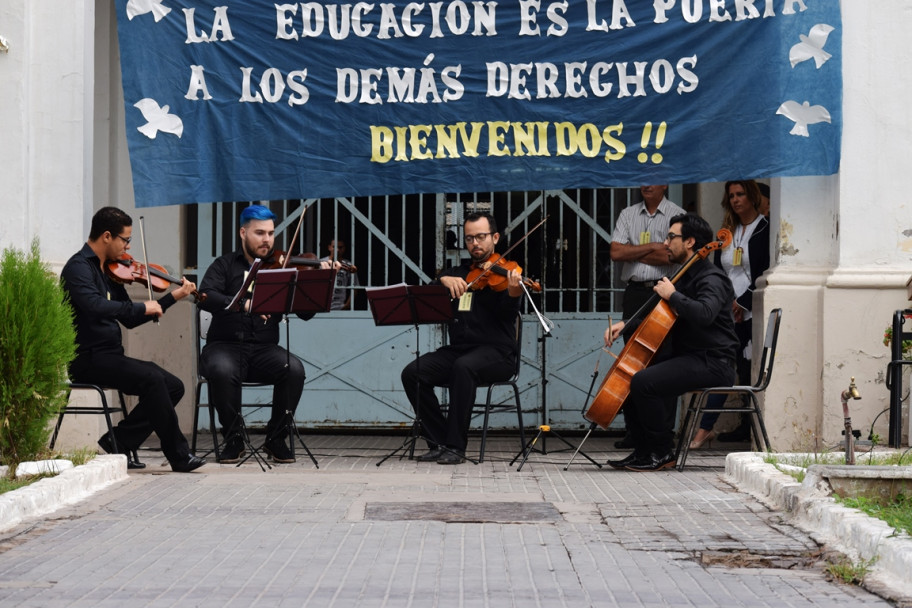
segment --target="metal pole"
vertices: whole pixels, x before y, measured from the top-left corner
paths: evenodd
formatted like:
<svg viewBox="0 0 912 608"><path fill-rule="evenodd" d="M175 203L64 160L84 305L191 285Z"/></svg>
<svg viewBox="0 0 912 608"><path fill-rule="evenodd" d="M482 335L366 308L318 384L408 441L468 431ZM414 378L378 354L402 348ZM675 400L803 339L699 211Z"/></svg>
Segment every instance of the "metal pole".
<svg viewBox="0 0 912 608"><path fill-rule="evenodd" d="M912 310L895 310L893 321L891 347L892 359L889 365L888 375L890 395L890 404L888 442L888 447L897 448L901 447L901 428L902 414L901 410L903 357L902 348L904 338L912 338L912 333L904 334L902 330L905 316L912 315Z"/></svg>

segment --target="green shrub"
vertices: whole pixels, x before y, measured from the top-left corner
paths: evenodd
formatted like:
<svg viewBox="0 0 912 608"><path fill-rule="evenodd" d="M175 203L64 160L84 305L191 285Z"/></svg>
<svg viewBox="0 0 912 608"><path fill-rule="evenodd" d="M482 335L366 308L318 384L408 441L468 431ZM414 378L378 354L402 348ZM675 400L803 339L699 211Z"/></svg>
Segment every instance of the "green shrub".
<svg viewBox="0 0 912 608"><path fill-rule="evenodd" d="M19 462L34 459L46 450L50 431L49 423L66 404L67 369L75 354L75 333L72 311L58 279L40 259L37 237L32 243L29 255L13 249L5 249L0 260L0 463L7 464L13 472Z"/></svg>

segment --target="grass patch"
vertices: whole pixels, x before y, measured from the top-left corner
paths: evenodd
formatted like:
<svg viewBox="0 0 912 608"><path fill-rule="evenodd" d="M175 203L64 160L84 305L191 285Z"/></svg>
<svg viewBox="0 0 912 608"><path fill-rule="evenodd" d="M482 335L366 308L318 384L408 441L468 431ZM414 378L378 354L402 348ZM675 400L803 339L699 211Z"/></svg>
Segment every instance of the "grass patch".
<svg viewBox="0 0 912 608"><path fill-rule="evenodd" d="M907 496L899 494L890 501L880 500L862 497L851 497L843 498L835 497L837 501L844 506L858 509L870 516L882 520L899 532L903 532L912 535L912 496Z"/></svg>
<svg viewBox="0 0 912 608"><path fill-rule="evenodd" d="M821 453L787 454L777 454L767 453L764 457L764 462L772 465L778 470L793 477L799 482L804 481L806 467L815 464L845 465L845 453L831 452L820 452ZM903 452L877 452L873 450L869 452L856 454L856 465L869 466L909 466L912 462L911 448Z"/></svg>
<svg viewBox="0 0 912 608"><path fill-rule="evenodd" d="M899 494L891 501L862 497L851 497L843 498L833 495L838 503L850 508L855 508L872 517L882 520L899 532L904 532L912 536L912 497ZM806 468L813 464L845 464L844 454L822 453L820 454L767 454L764 458L764 462L793 477L800 482L804 480ZM902 452L884 452L876 455L873 451L856 458L857 465L868 466L904 466L908 466L910 458L909 450Z"/></svg>
<svg viewBox="0 0 912 608"><path fill-rule="evenodd" d="M73 462L74 466L78 466L83 465L95 458L97 454L94 448L83 448L73 452L55 455L54 458L61 458L69 460Z"/></svg>
<svg viewBox="0 0 912 608"><path fill-rule="evenodd" d="M14 477L15 471L10 471L8 476L0 476L0 494L15 490L29 485L38 481L44 478L54 477L56 474L50 473L19 478ZM51 453L41 456L40 459L63 459L70 460L76 466L83 465L92 460L96 455L95 450L90 448L84 448L68 453Z"/></svg>
<svg viewBox="0 0 912 608"><path fill-rule="evenodd" d="M856 584L861 585L877 559L876 557L869 560L864 560L854 563L845 558L842 559L837 562L829 562L826 567L826 572L835 579L848 584Z"/></svg>
<svg viewBox="0 0 912 608"><path fill-rule="evenodd" d="M53 477L53 474L48 473L34 476L28 476L20 478L16 478L12 479L8 477L0 477L0 494L19 489L45 478Z"/></svg>

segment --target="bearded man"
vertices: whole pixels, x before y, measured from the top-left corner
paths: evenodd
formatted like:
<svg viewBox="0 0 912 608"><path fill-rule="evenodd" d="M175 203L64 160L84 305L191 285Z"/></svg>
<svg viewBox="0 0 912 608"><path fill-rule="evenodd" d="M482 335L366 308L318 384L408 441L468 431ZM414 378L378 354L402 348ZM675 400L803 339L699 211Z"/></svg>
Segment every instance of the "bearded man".
<svg viewBox="0 0 912 608"><path fill-rule="evenodd" d="M199 306L213 314L200 360L200 372L208 381L210 399L217 411L225 442L219 458L219 463L236 463L245 455L245 439L240 409L243 382L254 382L274 385L271 417L267 424L263 451L277 463L294 463L294 454L289 445L288 431L303 390L305 371L300 360L278 345L280 315L264 315L250 314L250 298L242 297L238 312L226 310L228 305L241 288L253 261L258 258L268 263L273 253L275 232L275 216L266 206L252 205L241 211L239 233L242 249L220 256L208 268L198 290L206 296ZM304 320L314 317L314 313L297 315ZM321 268L332 268L331 262L321 262Z"/></svg>
<svg viewBox="0 0 912 608"><path fill-rule="evenodd" d="M731 386L735 379L734 364L740 345L735 331L731 303L734 298L734 291L728 276L709 259L699 259L674 283L667 277L661 278L651 290L666 301L678 317L666 339L671 344L669 349L660 349L652 363L632 376L629 395L624 405L627 426L634 443L634 452L624 459L607 461L612 468L636 471L655 471L674 467L676 457L673 447L673 413L678 397L685 392L716 386ZM713 239L713 232L705 220L694 214L683 214L671 218L669 231L665 236L664 245L669 263L681 266ZM604 340L608 346L622 334L626 326L641 321L636 317L615 323L605 330Z"/></svg>
<svg viewBox="0 0 912 608"><path fill-rule="evenodd" d="M423 355L406 366L401 373L403 387L420 423L422 436L427 440L429 451L417 457L418 461L449 465L463 463L477 384L506 380L511 376L518 355L515 334L515 322L522 290L520 274L513 270L507 271L507 289L498 292L490 288L470 290L466 279L471 269L479 267L491 257L500 238L494 217L486 213L472 213L466 216L464 226L464 242L472 258L458 266L444 270L435 282L447 288L452 299L453 318L448 323L449 343L436 351ZM433 389L434 386L449 386L449 410L444 414Z"/></svg>

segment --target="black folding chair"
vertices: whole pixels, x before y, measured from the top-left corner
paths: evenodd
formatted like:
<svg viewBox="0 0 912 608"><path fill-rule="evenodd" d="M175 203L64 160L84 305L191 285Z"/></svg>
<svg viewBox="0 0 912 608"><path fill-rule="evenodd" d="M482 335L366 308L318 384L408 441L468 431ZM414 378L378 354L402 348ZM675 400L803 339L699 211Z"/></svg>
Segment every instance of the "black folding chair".
<svg viewBox="0 0 912 608"><path fill-rule="evenodd" d="M765 391L771 380L778 336L782 313L781 307L771 310L767 324L761 360L759 377L753 386L711 387L695 392L691 398L681 429L676 453L678 457L677 470L683 470L688 454L690 443L704 413L739 413L748 414L751 418L755 442L759 446L761 436L767 452L772 450L757 396ZM705 407L708 397L715 394L740 396L742 403L742 407Z"/></svg>

